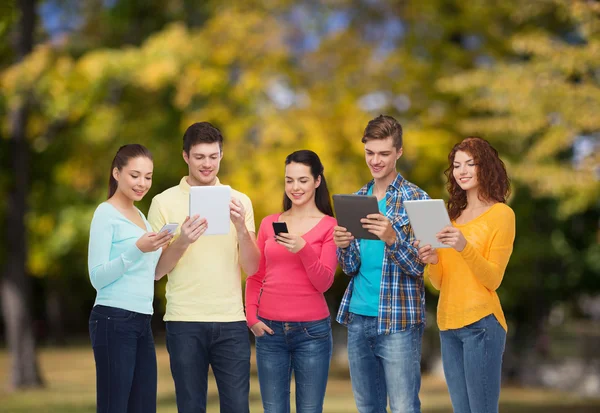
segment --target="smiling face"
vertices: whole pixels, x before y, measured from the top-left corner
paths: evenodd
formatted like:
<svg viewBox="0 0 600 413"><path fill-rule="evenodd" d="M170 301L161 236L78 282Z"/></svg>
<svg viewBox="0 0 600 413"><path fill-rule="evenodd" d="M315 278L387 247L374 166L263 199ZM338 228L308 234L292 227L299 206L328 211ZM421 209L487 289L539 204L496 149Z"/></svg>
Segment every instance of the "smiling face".
<svg viewBox="0 0 600 413"><path fill-rule="evenodd" d="M117 191L132 201L140 201L152 186L153 162L148 157L140 156L141 157L131 158L127 164L120 170L117 168L113 168L113 176L118 183Z"/></svg>
<svg viewBox="0 0 600 413"><path fill-rule="evenodd" d="M316 188L318 188L321 182L320 176L315 180L311 173L310 167L301 163L290 162L285 168L285 193L291 201L293 206L301 206L314 201Z"/></svg>
<svg viewBox="0 0 600 413"><path fill-rule="evenodd" d="M398 149L394 146L393 138L389 137L385 139L371 139L365 142L365 156L367 164L374 179L379 180L384 180L393 174L396 175L396 161L402 156L402 148Z"/></svg>
<svg viewBox="0 0 600 413"><path fill-rule="evenodd" d="M478 188L479 184L477 176L478 167L471 155L463 151L457 151L454 158L453 167L453 176L457 183L463 191L475 190Z"/></svg>
<svg viewBox="0 0 600 413"><path fill-rule="evenodd" d="M217 175L219 171L221 161L223 154L220 149L219 143L215 142L211 143L200 143L195 145L190 148L189 154L183 151L183 157L189 168L189 184L192 186L207 186L215 184Z"/></svg>

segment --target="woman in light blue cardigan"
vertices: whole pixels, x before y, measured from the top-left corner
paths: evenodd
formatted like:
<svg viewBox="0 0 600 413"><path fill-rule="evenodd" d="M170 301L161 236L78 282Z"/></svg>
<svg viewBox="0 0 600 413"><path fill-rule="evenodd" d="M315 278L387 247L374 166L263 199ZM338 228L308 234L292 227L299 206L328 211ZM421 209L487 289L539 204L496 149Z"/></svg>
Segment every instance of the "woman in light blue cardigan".
<svg viewBox="0 0 600 413"><path fill-rule="evenodd" d="M144 146L136 144L122 146L118 151L111 166L108 200L99 205L94 214L90 230L88 264L91 283L97 291L96 300L89 319L89 330L96 364L97 398L97 413L151 413L156 411L157 373L156 356L150 321L153 310L154 282L155 268L163 248L173 238L169 232L154 234L143 213L134 206L134 202L141 200L151 187L153 167L152 155Z"/></svg>

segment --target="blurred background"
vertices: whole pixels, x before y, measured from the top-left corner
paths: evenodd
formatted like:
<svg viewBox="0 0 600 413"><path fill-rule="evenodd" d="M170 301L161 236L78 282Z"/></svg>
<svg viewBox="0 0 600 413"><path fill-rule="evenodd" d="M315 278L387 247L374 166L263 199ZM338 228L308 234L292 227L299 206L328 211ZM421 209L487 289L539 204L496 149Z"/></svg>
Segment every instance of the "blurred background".
<svg viewBox="0 0 600 413"><path fill-rule="evenodd" d="M0 305L0 412L95 412L95 374L86 321L96 296L87 274L88 230L93 211L106 196L110 164L118 147L129 142L145 144L154 154L155 172L152 190L138 206L145 214L154 195L177 183L188 170L181 156L183 130L194 121L210 121L222 130L225 140L220 180L251 196L257 225L265 215L280 211L285 155L305 147L320 154L332 193L351 193L370 179L360 140L367 121L383 112L399 119L405 130L404 156L398 161L401 173L436 198L446 198L443 173L451 146L468 135L481 135L497 147L514 183L510 204L517 216L517 235L514 252L499 293L509 322L501 412L600 412L600 21L599 0L323 0L45 0L2 0L0 7ZM451 412L440 363L439 340L435 319L437 291L428 288L428 323L423 352L423 413ZM345 351L345 328L334 326L335 351L325 408L329 413L354 411ZM176 412L164 340L164 279L156 285L154 328L159 362L159 412ZM326 297L334 314L348 280L341 272ZM262 411L255 374L252 383L252 412ZM210 412L219 411L215 386L211 383Z"/></svg>

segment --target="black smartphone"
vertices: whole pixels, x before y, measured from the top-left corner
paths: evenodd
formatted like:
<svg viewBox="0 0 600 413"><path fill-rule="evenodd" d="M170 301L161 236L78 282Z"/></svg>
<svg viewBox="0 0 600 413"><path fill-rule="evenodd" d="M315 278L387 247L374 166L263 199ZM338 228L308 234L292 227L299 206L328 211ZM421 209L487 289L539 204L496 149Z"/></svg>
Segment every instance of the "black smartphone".
<svg viewBox="0 0 600 413"><path fill-rule="evenodd" d="M272 222L275 235L279 235L281 233L287 233L289 232L287 226L288 225L284 222Z"/></svg>

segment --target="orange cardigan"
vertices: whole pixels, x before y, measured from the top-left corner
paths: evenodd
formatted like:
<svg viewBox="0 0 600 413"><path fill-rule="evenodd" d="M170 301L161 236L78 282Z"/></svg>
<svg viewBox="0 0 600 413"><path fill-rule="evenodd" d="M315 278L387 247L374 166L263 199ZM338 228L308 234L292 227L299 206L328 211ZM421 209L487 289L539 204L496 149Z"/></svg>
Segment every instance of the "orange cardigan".
<svg viewBox="0 0 600 413"><path fill-rule="evenodd" d="M512 252L515 235L515 214L510 207L502 203L497 203L481 215L467 223L462 225L452 222L455 227L460 229L467 241L466 246L461 253L452 248L438 250L439 264L427 266L426 271L433 286L440 291L437 315L437 322L440 330L458 329L473 323L492 313L506 331L507 325L496 290L500 285Z"/></svg>

